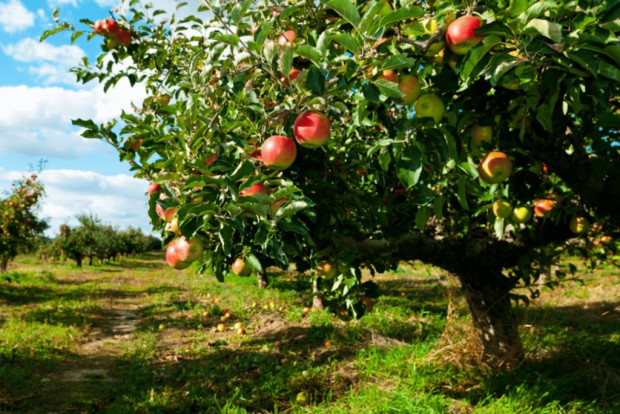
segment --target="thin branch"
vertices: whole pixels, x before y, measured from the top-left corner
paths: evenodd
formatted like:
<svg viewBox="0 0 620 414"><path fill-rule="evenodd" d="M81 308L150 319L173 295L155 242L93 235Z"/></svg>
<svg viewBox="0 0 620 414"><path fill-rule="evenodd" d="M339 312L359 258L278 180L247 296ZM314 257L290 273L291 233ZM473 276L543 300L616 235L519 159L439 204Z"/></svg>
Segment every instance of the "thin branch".
<svg viewBox="0 0 620 414"><path fill-rule="evenodd" d="M398 41L402 43L409 44L421 49L422 53L426 52L434 44L440 42L443 38L443 27L438 27L432 35L428 39L424 41L412 40L407 38L399 37Z"/></svg>

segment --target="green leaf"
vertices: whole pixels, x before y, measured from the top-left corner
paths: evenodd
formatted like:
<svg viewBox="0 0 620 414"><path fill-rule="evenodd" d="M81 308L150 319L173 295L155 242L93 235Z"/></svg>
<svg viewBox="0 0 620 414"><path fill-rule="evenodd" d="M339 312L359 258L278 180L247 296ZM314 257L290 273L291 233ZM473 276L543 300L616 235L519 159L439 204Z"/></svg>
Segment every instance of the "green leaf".
<svg viewBox="0 0 620 414"><path fill-rule="evenodd" d="M508 26L503 23L499 21L495 21L485 25L475 31L476 34L486 36L491 35L495 35L502 36L510 38L514 36L514 34Z"/></svg>
<svg viewBox="0 0 620 414"><path fill-rule="evenodd" d="M245 259L245 263L247 264L257 272L261 273L263 272L263 268L258 258L253 254L249 254Z"/></svg>
<svg viewBox="0 0 620 414"><path fill-rule="evenodd" d="M494 225L494 230L497 238L499 239L503 239L505 230L505 222L504 218L496 217Z"/></svg>
<svg viewBox="0 0 620 414"><path fill-rule="evenodd" d="M310 202L301 200L296 201L288 202L279 209L276 214L276 218L282 218L291 216L300 211L309 208L313 206Z"/></svg>
<svg viewBox="0 0 620 414"><path fill-rule="evenodd" d="M319 68L315 66L311 66L308 71L306 75L306 87L314 94L318 96L323 96L325 89L325 76Z"/></svg>
<svg viewBox="0 0 620 414"><path fill-rule="evenodd" d="M532 19L525 27L522 32L527 34L536 33L546 37L550 39L556 43L562 43L562 29L560 24L541 19Z"/></svg>
<svg viewBox="0 0 620 414"><path fill-rule="evenodd" d="M223 223L220 230L218 234L220 239L224 254L227 256L230 256L232 248L232 239L234 231L233 227L229 224Z"/></svg>
<svg viewBox="0 0 620 414"><path fill-rule="evenodd" d="M377 30L381 29L389 25L405 20L416 17L420 17L424 15L424 11L421 7L417 7L403 7L393 11L389 13L385 16L379 20Z"/></svg>
<svg viewBox="0 0 620 414"><path fill-rule="evenodd" d="M289 42L285 47L284 51L281 58L281 73L287 75L288 75L291 70L293 61L293 48L292 46Z"/></svg>
<svg viewBox="0 0 620 414"><path fill-rule="evenodd" d="M400 98L405 95L401 91L398 84L394 82L389 81L381 78L376 80L372 81L379 89L383 95L394 98Z"/></svg>
<svg viewBox="0 0 620 414"><path fill-rule="evenodd" d="M72 125L76 126L80 126L87 129L94 130L98 130L98 126L91 120L77 119L73 120L72 121Z"/></svg>
<svg viewBox="0 0 620 414"><path fill-rule="evenodd" d="M512 17L515 17L519 15L526 10L528 5L528 1L526 0L510 0L509 12Z"/></svg>
<svg viewBox="0 0 620 414"><path fill-rule="evenodd" d="M295 52L299 55L311 61L316 65L320 65L321 57L319 53L314 47L307 45L296 45Z"/></svg>
<svg viewBox="0 0 620 414"><path fill-rule="evenodd" d="M620 83L620 70L618 67L606 62L602 60L599 62L599 74Z"/></svg>
<svg viewBox="0 0 620 414"><path fill-rule="evenodd" d="M388 3L384 0L378 0L370 6L364 14L359 24L359 28L367 34L371 36L375 34L376 30L374 27L377 22L376 17L381 14L389 13L391 9Z"/></svg>
<svg viewBox="0 0 620 414"><path fill-rule="evenodd" d="M482 43L471 49L464 58L464 63L460 72L461 79L465 80L471 76L472 77L478 74L473 72L475 68L485 55L496 45L502 41L498 36L492 35L484 38Z"/></svg>
<svg viewBox="0 0 620 414"><path fill-rule="evenodd" d="M384 61L382 69L385 70L391 69L412 68L415 63L415 59L402 54L397 55L393 55L389 57Z"/></svg>
<svg viewBox="0 0 620 414"><path fill-rule="evenodd" d="M242 179L251 175L255 170L254 164L250 160L245 160L237 166L237 168L231 173L230 178L233 181L238 181Z"/></svg>
<svg viewBox="0 0 620 414"><path fill-rule="evenodd" d="M418 230L423 231L426 225L432 214L432 210L429 206L425 206L421 208L420 208L416 214L415 221L416 226Z"/></svg>
<svg viewBox="0 0 620 414"><path fill-rule="evenodd" d="M457 199L459 203L464 210L469 210L469 208L466 195L466 182L465 177L461 176L458 180L457 187L458 187L457 192Z"/></svg>
<svg viewBox="0 0 620 414"><path fill-rule="evenodd" d="M406 189L410 189L418 183L423 168L422 163L422 152L415 146L409 145L404 147L400 153L400 157L396 157L397 176Z"/></svg>
<svg viewBox="0 0 620 414"><path fill-rule="evenodd" d="M357 28L361 19L358 11L355 5L349 0L331 0L327 2L326 7L330 8L334 10L341 16L355 27Z"/></svg>
<svg viewBox="0 0 620 414"><path fill-rule="evenodd" d="M532 6L519 15L519 18L521 25L525 25L532 19L537 17L541 15L547 11L554 10L558 7L556 3L552 1L538 1L540 2L535 2Z"/></svg>
<svg viewBox="0 0 620 414"><path fill-rule="evenodd" d="M332 39L342 45L352 53L354 54L357 53L358 46L357 43L353 37L347 33L340 33L335 35L334 36L333 34Z"/></svg>
<svg viewBox="0 0 620 414"><path fill-rule="evenodd" d="M384 171L388 171L389 166L392 160L391 157L390 152L386 149L388 148L382 148L379 154L378 158L379 164Z"/></svg>

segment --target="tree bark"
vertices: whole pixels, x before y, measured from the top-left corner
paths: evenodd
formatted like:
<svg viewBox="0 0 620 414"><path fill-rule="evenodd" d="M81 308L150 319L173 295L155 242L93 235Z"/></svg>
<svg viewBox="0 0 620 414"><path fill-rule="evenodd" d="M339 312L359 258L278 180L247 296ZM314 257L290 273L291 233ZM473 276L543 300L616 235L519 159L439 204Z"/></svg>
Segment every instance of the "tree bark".
<svg viewBox="0 0 620 414"><path fill-rule="evenodd" d="M82 257L78 256L76 257L75 258L76 262L78 267L82 268Z"/></svg>
<svg viewBox="0 0 620 414"><path fill-rule="evenodd" d="M518 325L510 301L508 284L498 283L493 281L501 280L502 276L479 277L483 283L476 283L467 278L459 277L464 295L467 301L473 320L473 325L482 347L484 361L492 365L507 368L514 368L522 362L524 357L524 352L518 329Z"/></svg>
<svg viewBox="0 0 620 414"><path fill-rule="evenodd" d="M8 259L4 258L0 260L0 274L5 274L8 266Z"/></svg>
<svg viewBox="0 0 620 414"><path fill-rule="evenodd" d="M318 278L313 281L312 287L312 291L314 295L313 297L312 306L313 309L322 310L324 309L324 304L323 299L318 293Z"/></svg>
<svg viewBox="0 0 620 414"><path fill-rule="evenodd" d="M93 256L89 256L89 266L92 266L93 264Z"/></svg>
<svg viewBox="0 0 620 414"><path fill-rule="evenodd" d="M258 288L263 289L261 288L266 288L269 284L269 280L268 276L266 272L257 272L257 274Z"/></svg>

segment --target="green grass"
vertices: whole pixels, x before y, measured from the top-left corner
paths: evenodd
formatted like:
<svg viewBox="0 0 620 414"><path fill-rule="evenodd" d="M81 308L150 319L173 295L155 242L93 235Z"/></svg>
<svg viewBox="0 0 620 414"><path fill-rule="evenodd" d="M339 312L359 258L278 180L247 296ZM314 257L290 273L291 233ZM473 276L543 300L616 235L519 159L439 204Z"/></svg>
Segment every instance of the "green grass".
<svg viewBox="0 0 620 414"><path fill-rule="evenodd" d="M359 321L344 322L325 311L302 315L302 309L311 303L308 281L302 276L282 272L274 275L272 289L258 290L255 278L230 276L225 283L167 269L158 254L80 268L67 263L42 264L32 257L21 258L8 275L0 276L0 410L12 412L81 411L171 413L249 413L253 412L304 413L519 413L620 413L620 326L618 268L607 268L582 277L587 284L567 283L554 290L543 290L542 297L529 307L517 309L528 359L521 367L509 372L481 370L454 361L467 350L467 310L462 299L456 298L451 334L445 337L449 282L439 270L416 264L377 278L382 295L371 312ZM84 369L90 369L80 381L67 382L66 377ZM239 336L231 327L242 322L248 333ZM216 332L219 322L227 325L225 332ZM233 317L221 322L227 311Z"/></svg>

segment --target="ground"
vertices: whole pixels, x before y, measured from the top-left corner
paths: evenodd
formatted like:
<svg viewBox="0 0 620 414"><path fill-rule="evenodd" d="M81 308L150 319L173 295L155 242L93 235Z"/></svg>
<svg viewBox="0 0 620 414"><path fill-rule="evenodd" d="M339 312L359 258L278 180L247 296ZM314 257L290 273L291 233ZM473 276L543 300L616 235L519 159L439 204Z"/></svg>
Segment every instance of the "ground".
<svg viewBox="0 0 620 414"><path fill-rule="evenodd" d="M160 252L80 269L67 262L42 263L34 257L20 257L0 279L0 411L33 413L88 412L234 413L251 412L332 413L378 412L433 413L504 413L527 412L550 413L620 413L620 270L612 265L588 273L578 261L578 276L554 289L543 288L540 297L527 306L520 304L517 310L528 360L514 371L490 371L474 364L477 348L472 340L465 304L453 279L436 269L417 264L405 264L400 271L375 277L382 293L371 312L358 321L343 321L325 311L303 314L303 308L310 305L307 276L278 272L270 289L256 289L256 279L230 276L224 284L209 276L195 276L192 269L177 272L166 267ZM245 335L234 330L235 323L244 324ZM219 323L227 325L222 333L216 329Z"/></svg>

